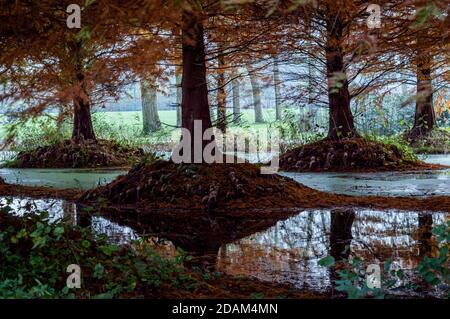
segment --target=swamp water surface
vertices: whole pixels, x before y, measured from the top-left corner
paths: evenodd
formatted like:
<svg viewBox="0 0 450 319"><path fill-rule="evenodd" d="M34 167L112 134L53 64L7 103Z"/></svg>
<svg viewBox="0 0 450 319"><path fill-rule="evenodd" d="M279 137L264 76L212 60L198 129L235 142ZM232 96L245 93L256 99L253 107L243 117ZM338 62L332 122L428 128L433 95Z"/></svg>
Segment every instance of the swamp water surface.
<svg viewBox="0 0 450 319"><path fill-rule="evenodd" d="M319 260L328 255L338 258L349 247L347 254L361 258L366 263L381 263L392 258L396 267L410 272L425 255L429 255L434 247L430 229L437 224L441 224L450 217L447 213L410 212L393 210L383 211L363 209L305 210L297 209L288 219L260 221L256 219L225 221L210 215L202 215L201 220L194 219L193 225L180 225L179 220L156 212L152 222L142 223L138 220L129 219L125 222L116 222L108 217L87 217L76 204L58 200L37 200L13 198L9 204L13 209L12 213L20 216L26 212L48 211L50 221L63 219L72 224L77 224L92 228L95 233L107 235L112 242L123 244L141 238L152 242L156 250L169 258L177 255L177 248L181 248L192 256L191 265L236 276L243 275L257 278L264 281L293 284L297 288L322 292L329 291L333 287L330 270L318 264ZM0 203L5 204L7 198L2 198Z"/></svg>

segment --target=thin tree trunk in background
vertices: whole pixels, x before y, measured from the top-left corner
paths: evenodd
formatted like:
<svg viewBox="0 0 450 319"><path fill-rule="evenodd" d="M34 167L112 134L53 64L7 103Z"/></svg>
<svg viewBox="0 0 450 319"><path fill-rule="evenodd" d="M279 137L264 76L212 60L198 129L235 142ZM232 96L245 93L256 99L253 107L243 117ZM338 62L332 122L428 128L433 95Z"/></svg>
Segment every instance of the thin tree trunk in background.
<svg viewBox="0 0 450 319"><path fill-rule="evenodd" d="M344 26L340 16L332 16L328 17L327 26L327 38L325 51L326 53L327 75L329 106L329 125L328 138L332 140L337 140L341 138L358 136L355 126L353 115L350 108L350 95L348 85L348 80L344 66L344 51L342 46Z"/></svg>
<svg viewBox="0 0 450 319"><path fill-rule="evenodd" d="M90 100L85 81L83 59L83 50L81 42L73 42L71 49L74 55L76 78L78 89L78 94L75 95L73 99L74 112L73 123L72 139L79 143L83 143L84 141L91 140L96 141L96 138L92 122Z"/></svg>
<svg viewBox="0 0 450 319"><path fill-rule="evenodd" d="M176 125L177 127L181 127L182 119L181 103L182 99L182 89L181 85L182 77L182 70L179 70L176 75L176 114L177 118Z"/></svg>
<svg viewBox="0 0 450 319"><path fill-rule="evenodd" d="M253 68L252 67L248 65L247 68L252 88L253 100L253 104L255 115L255 123L264 123L263 114L262 115L261 95L261 91L258 80L257 76L254 72Z"/></svg>
<svg viewBox="0 0 450 319"><path fill-rule="evenodd" d="M314 100L313 96L314 88L314 80L313 80L315 76L314 67L313 62L314 64L314 58L310 56L307 60L308 60L308 85L307 89L308 95L308 105L310 106L313 104ZM313 54L311 51L310 54Z"/></svg>
<svg viewBox="0 0 450 319"><path fill-rule="evenodd" d="M417 55L416 68L417 86L415 114L413 127L407 137L412 141L416 141L433 130L436 125L436 117L433 105L433 98L432 75L431 77L432 69L432 58L430 54L426 52L422 52Z"/></svg>
<svg viewBox="0 0 450 319"><path fill-rule="evenodd" d="M233 71L232 76L232 85L233 105L233 122L237 124L240 120L241 115L240 104L240 92L238 74L236 71Z"/></svg>
<svg viewBox="0 0 450 319"><path fill-rule="evenodd" d="M274 57L273 73L274 77L274 82L275 100L276 116L276 120L281 120L282 118L281 94L280 89L281 82L280 78L280 74L278 61L277 57Z"/></svg>
<svg viewBox="0 0 450 319"><path fill-rule="evenodd" d="M211 121L206 75L204 36L204 30L201 19L191 12L186 12L183 14L182 35L183 63L182 92L182 127L188 130L191 134L191 149L194 150L194 121L199 120L202 124L202 135L205 130L212 127ZM204 141L202 150L208 143ZM192 151L192 159L194 160L195 153Z"/></svg>
<svg viewBox="0 0 450 319"><path fill-rule="evenodd" d="M308 99L307 106L309 111L311 115L311 125L313 128L317 127L320 122L321 124L321 122L318 117L318 111L317 107L313 105L314 103L314 95L313 97L314 91L315 81L314 62L315 60L314 55L313 48L309 50L309 55L307 59L308 67L308 80L307 89Z"/></svg>
<svg viewBox="0 0 450 319"><path fill-rule="evenodd" d="M143 133L146 134L157 131L161 128L161 124L158 113L157 106L157 92L155 88L145 80L141 80L141 101L143 121Z"/></svg>
<svg viewBox="0 0 450 319"><path fill-rule="evenodd" d="M226 86L225 71L224 72L225 64L224 57L222 54L218 59L218 66L217 87L218 85L217 92L217 128L221 130L225 134L227 126L226 109L226 97L227 99L225 84ZM221 49L220 52L224 52Z"/></svg>

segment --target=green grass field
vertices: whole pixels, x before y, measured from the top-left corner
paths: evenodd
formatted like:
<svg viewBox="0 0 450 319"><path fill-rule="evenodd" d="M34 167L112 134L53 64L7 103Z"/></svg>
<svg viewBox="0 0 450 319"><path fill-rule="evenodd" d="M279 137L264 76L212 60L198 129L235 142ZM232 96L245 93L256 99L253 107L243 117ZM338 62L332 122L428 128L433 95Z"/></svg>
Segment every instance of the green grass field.
<svg viewBox="0 0 450 319"><path fill-rule="evenodd" d="M126 112L94 112L94 119L98 119L112 125L117 125L121 126L125 125L129 125L137 128L142 127L142 115L140 111L128 111ZM275 109L264 109L263 112L265 123L257 124L254 123L254 110L241 110L243 122L252 127L266 127L268 122L273 122L275 119ZM158 112L161 122L165 125L172 127L176 125L176 110L163 110ZM9 123L6 123L6 118L4 115L0 115L0 131L1 137L5 136L6 129ZM42 118L48 120L48 117L42 116ZM54 117L56 114L49 113Z"/></svg>
<svg viewBox="0 0 450 319"><path fill-rule="evenodd" d="M151 134L148 136L142 136L142 115L140 111L117 112L94 112L93 117L94 127L98 138L114 140L131 145L165 144L172 140L178 140L180 132L176 127L176 110L163 110L158 112L162 126L162 130ZM15 137L14 149L23 150L53 143L57 139L61 139L70 138L71 130L71 121L67 120L60 132L56 130L55 114L49 113L50 116L43 115L35 119L29 121L19 129ZM254 124L254 110L242 110L241 122L238 126L249 132L265 129L275 121L275 109L264 109L263 112L265 123ZM5 115L0 115L0 140L4 140L7 134L7 130L11 123L7 123ZM235 131L238 125L230 124L229 132Z"/></svg>
<svg viewBox="0 0 450 319"><path fill-rule="evenodd" d="M102 119L111 124L125 123L138 126L142 126L142 116L141 112L137 111L131 111L127 112L96 112L94 116L98 118ZM254 114L254 110L242 110L242 115L241 119L246 123L253 127L264 127L268 125L266 124L275 120L275 109L264 109L263 111L264 119L266 123L259 124L255 124L254 121L255 116ZM176 126L176 110L163 110L158 112L161 122L169 126Z"/></svg>

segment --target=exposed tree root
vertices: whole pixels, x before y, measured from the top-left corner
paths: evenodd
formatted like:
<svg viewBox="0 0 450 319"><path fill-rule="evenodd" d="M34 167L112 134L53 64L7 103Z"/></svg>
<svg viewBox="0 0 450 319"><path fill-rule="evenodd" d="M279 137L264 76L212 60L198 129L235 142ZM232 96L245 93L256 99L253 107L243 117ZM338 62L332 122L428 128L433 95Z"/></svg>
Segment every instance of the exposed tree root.
<svg viewBox="0 0 450 319"><path fill-rule="evenodd" d="M57 144L38 148L34 150L20 152L17 156L15 160L7 164L8 167L27 168L82 168L126 166L138 161L145 155L141 149L135 149L119 145L113 142L101 140L97 141L84 141L84 143L78 143L72 140L65 140Z"/></svg>
<svg viewBox="0 0 450 319"><path fill-rule="evenodd" d="M411 131L404 134L403 138L409 143L416 153L423 154L446 154L450 152L450 132L444 129L437 128L425 134L417 135L411 135Z"/></svg>
<svg viewBox="0 0 450 319"><path fill-rule="evenodd" d="M89 201L103 198L110 204L131 204L136 207L155 208L174 207L190 209L214 209L220 207L240 207L244 208L267 207L294 207L299 199L297 195L307 193L310 189L289 179L275 174L271 175L261 175L258 165L246 164L175 164L171 162L159 160L150 164L141 164L132 169L127 175L118 177L108 185L87 192L81 200Z"/></svg>
<svg viewBox="0 0 450 319"><path fill-rule="evenodd" d="M344 138L338 141L328 140L323 140L293 149L280 156L280 169L286 171L294 171L298 172L311 171L358 171L417 170L442 168L443 166L427 164L407 156L397 147L393 145L386 145L382 143L368 140L361 138Z"/></svg>

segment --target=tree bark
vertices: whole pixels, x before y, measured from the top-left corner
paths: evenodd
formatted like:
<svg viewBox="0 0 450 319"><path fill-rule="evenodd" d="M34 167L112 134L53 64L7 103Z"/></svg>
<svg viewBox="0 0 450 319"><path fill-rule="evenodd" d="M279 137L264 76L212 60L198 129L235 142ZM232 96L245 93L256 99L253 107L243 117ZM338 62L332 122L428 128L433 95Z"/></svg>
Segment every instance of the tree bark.
<svg viewBox="0 0 450 319"><path fill-rule="evenodd" d="M157 106L157 93L155 88L145 80L141 80L141 101L143 121L143 134L148 134L151 132L155 132L161 128L161 124L158 113Z"/></svg>
<svg viewBox="0 0 450 319"><path fill-rule="evenodd" d="M74 122L72 134L72 139L79 143L83 143L88 140L96 141L96 137L94 132L90 108L90 104L86 97L80 96L74 97Z"/></svg>
<svg viewBox="0 0 450 319"><path fill-rule="evenodd" d="M201 18L190 12L183 13L182 38L183 62L182 91L182 127L190 131L191 137L191 149L194 150L194 121L199 120L202 124L202 134L207 129L212 127L211 121L206 75L204 36L204 30ZM202 150L209 143L205 140L202 145ZM192 151L192 159L194 160L195 153Z"/></svg>
<svg viewBox="0 0 450 319"><path fill-rule="evenodd" d="M413 127L408 135L409 139L414 142L425 136L433 130L436 125L436 117L433 105L433 99L432 76L431 77L432 69L432 56L427 52L420 52L417 56L416 66L417 86L416 101L414 123Z"/></svg>
<svg viewBox="0 0 450 319"><path fill-rule="evenodd" d="M233 105L233 122L237 124L240 120L241 115L240 104L240 94L239 81L237 72L234 71L232 75L232 85Z"/></svg>
<svg viewBox="0 0 450 319"><path fill-rule="evenodd" d="M225 134L227 126L226 107L226 91L225 84L226 86L225 71L224 72L225 64L224 57L223 55L218 58L218 66L217 89L217 128L221 130ZM223 50L219 51L223 53Z"/></svg>
<svg viewBox="0 0 450 319"><path fill-rule="evenodd" d="M344 26L342 20L339 15L332 15L327 22L327 38L325 52L326 50L327 77L329 104L329 125L328 138L332 140L336 140L347 137L357 137L358 135L355 127L353 115L350 108L350 101L349 84L344 65L344 51L342 47Z"/></svg>
<svg viewBox="0 0 450 319"><path fill-rule="evenodd" d="M252 88L253 99L253 103L255 115L255 123L264 123L263 114L262 115L261 96L261 90L259 85L257 76L254 72L253 68L249 65L248 64L247 68Z"/></svg>
<svg viewBox="0 0 450 319"><path fill-rule="evenodd" d="M277 57L274 57L273 73L274 77L274 82L275 102L276 116L276 120L281 120L282 118L281 98L280 87L281 82L280 77L279 66Z"/></svg>
<svg viewBox="0 0 450 319"><path fill-rule="evenodd" d="M77 87L77 93L74 95L73 100L74 111L73 122L72 139L78 143L83 143L88 140L96 141L96 138L92 122L90 100L85 80L83 60L83 50L81 42L73 42L70 48L74 55L74 60L75 80Z"/></svg>
<svg viewBox="0 0 450 319"><path fill-rule="evenodd" d="M176 113L177 119L176 123L177 127L181 127L182 123L182 113L181 109L182 97L182 89L181 85L182 77L182 71L180 70L181 71L176 74Z"/></svg>

